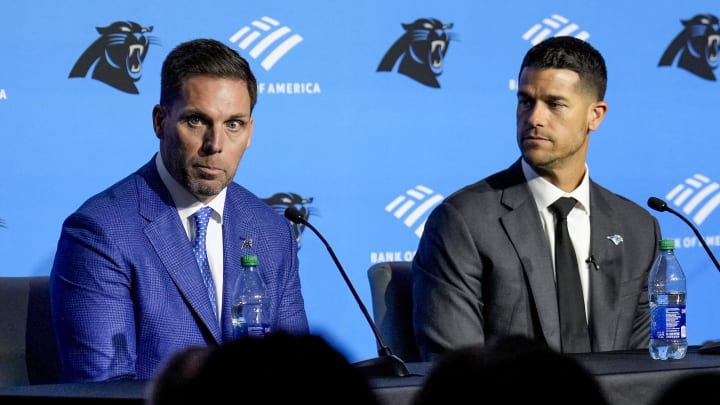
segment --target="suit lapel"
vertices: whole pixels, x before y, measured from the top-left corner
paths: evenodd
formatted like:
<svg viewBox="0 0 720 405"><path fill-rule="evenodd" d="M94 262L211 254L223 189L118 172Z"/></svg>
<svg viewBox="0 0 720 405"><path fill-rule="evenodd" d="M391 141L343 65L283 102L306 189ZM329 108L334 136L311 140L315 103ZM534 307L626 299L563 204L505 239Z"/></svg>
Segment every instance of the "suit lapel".
<svg viewBox="0 0 720 405"><path fill-rule="evenodd" d="M139 211L140 215L148 220L145 232L151 244L180 293L185 299L191 310L197 314L218 343L222 341L219 323L215 315L197 263L192 252L192 248L168 191L163 184L155 168L153 159L143 172L143 176L138 179Z"/></svg>
<svg viewBox="0 0 720 405"><path fill-rule="evenodd" d="M610 350L614 345L618 317L619 287L624 265L623 260L622 225L615 221L612 208L604 198L601 190L592 183L590 194L592 210L591 215L591 240L590 251L600 268L590 267L590 307L592 312L590 329L591 331L594 350Z"/></svg>
<svg viewBox="0 0 720 405"><path fill-rule="evenodd" d="M546 341L549 346L556 349L560 349L559 323L556 291L552 261L549 245L541 224L536 205L526 182L522 181L513 181L514 186L508 187L503 193L501 202L512 210L502 216L501 220L522 264L523 269L526 275L541 327ZM515 176L523 176L520 165L516 164L511 169Z"/></svg>

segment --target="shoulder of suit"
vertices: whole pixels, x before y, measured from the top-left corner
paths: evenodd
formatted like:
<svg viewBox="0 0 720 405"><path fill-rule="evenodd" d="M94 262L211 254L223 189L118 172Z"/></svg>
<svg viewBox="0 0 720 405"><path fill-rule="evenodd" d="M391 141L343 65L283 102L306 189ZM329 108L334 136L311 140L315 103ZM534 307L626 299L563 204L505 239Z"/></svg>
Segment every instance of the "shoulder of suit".
<svg viewBox="0 0 720 405"><path fill-rule="evenodd" d="M612 191L594 182L591 182L591 201L592 199L592 193L597 193L605 199L610 206L619 210L619 212L629 213L633 215L644 215L651 216L650 212L641 205L625 196Z"/></svg>

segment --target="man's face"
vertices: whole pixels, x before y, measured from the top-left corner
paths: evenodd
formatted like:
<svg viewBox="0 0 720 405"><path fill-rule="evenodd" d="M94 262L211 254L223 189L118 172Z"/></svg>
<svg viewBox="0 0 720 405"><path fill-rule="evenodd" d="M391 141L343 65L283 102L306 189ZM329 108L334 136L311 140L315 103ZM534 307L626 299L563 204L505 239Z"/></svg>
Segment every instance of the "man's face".
<svg viewBox="0 0 720 405"><path fill-rule="evenodd" d="M604 116L607 106L604 102L595 100L595 96L581 86L579 75L575 71L564 69L526 69L521 72L518 91L517 116L517 142L524 158L532 166L543 171L555 172L565 169L576 170L583 174L590 132L598 128Z"/></svg>
<svg viewBox="0 0 720 405"><path fill-rule="evenodd" d="M209 76L195 76L185 80L179 96L169 109L158 105L153 109L153 119L156 135L160 140L160 153L169 172L174 178L201 201L207 203L232 181L242 156L251 143L253 124L250 107L250 98L245 81Z"/></svg>

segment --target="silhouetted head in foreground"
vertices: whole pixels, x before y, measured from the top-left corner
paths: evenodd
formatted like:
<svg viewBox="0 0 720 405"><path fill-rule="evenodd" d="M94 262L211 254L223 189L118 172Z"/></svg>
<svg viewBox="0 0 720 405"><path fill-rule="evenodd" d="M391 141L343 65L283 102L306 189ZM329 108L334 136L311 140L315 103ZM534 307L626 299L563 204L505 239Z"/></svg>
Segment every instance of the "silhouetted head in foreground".
<svg viewBox="0 0 720 405"><path fill-rule="evenodd" d="M465 347L450 351L441 356L429 374L422 388L414 397L413 405L428 405L478 403L501 399L501 403L531 403L544 402L556 404L578 404L607 405L607 401L594 377L573 358L550 349L544 345L521 336L510 336L479 346Z"/></svg>
<svg viewBox="0 0 720 405"><path fill-rule="evenodd" d="M190 376L180 389L182 398L172 404L259 403L306 403L323 404L378 405L378 401L367 380L344 356L321 337L312 335L295 335L276 333L263 338L244 338L232 341L214 349L210 349L202 363ZM166 405L162 402L151 405Z"/></svg>

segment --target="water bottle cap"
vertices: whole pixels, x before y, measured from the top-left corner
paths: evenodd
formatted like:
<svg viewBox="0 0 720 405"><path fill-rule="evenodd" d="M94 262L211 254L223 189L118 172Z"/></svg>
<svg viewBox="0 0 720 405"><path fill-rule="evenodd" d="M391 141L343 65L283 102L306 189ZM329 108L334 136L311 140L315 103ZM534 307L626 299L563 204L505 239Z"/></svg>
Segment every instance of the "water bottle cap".
<svg viewBox="0 0 720 405"><path fill-rule="evenodd" d="M673 250L675 246L675 241L672 239L664 239L659 241L659 248L662 250Z"/></svg>
<svg viewBox="0 0 720 405"><path fill-rule="evenodd" d="M257 266L258 262L258 259L256 255L245 255L241 257L241 263L243 267Z"/></svg>

